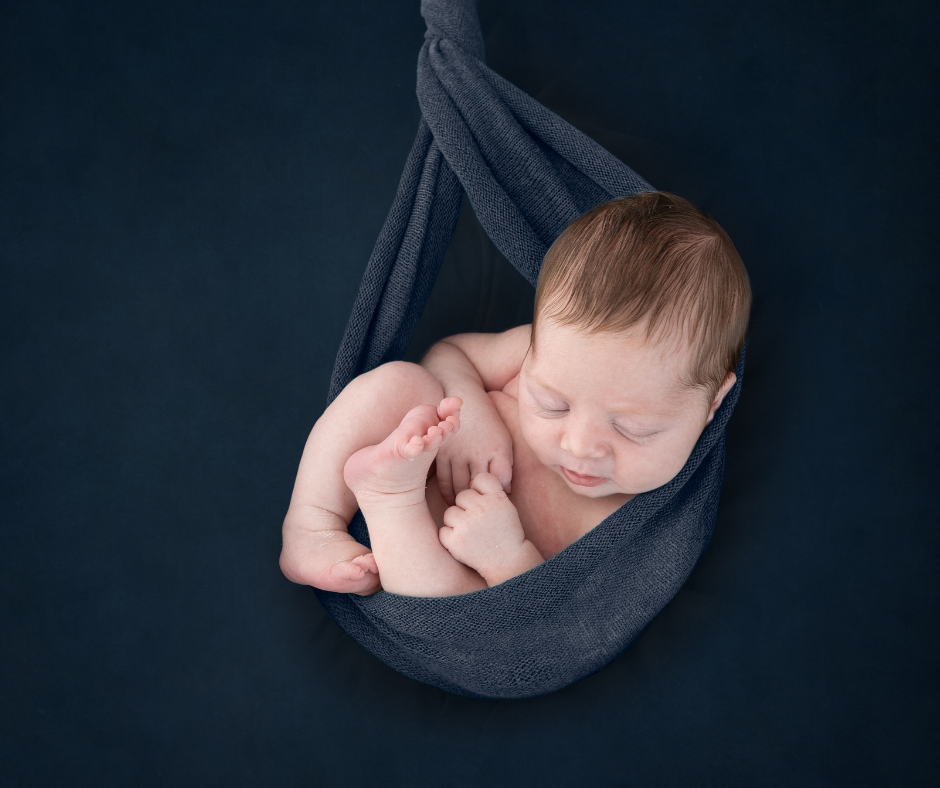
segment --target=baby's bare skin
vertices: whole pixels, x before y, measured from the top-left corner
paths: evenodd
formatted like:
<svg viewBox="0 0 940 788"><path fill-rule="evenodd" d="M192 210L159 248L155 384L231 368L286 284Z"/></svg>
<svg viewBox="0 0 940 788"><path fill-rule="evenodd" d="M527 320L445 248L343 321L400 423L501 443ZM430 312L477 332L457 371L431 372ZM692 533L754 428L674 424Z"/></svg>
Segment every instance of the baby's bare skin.
<svg viewBox="0 0 940 788"><path fill-rule="evenodd" d="M294 582L340 593L372 594L381 588L377 565L372 551L354 540L347 532L347 526L359 508L355 495L343 481L343 467L350 456L363 447L380 443L396 428L409 410L420 404L435 406L444 398L440 383L414 365L393 362L360 376L345 388L313 427L305 445L284 525L280 566L286 577Z"/></svg>
<svg viewBox="0 0 940 788"><path fill-rule="evenodd" d="M642 327L620 334L584 332L546 320L541 323L536 351L531 348L524 326L506 333L504 340L483 335L459 335L436 345L426 362L441 377L446 391L462 396L472 379L469 374L455 375L451 369L459 360L446 345L452 345L470 361L507 435L509 447L499 449L513 458L509 499L517 510L526 535L543 557L553 556L585 534L631 498L668 482L683 465L735 379L731 373L710 404L700 391L687 389L681 382L681 373L689 362L689 349L678 340L649 342ZM463 447L459 438L443 452L452 467L467 466L486 445ZM440 521L447 496L447 484L438 492L429 486L429 505ZM499 467L498 456L488 464Z"/></svg>
<svg viewBox="0 0 940 788"><path fill-rule="evenodd" d="M591 530L624 503L625 496L610 496L599 499L586 499L571 492L560 477L541 463L526 443L519 427L518 376L510 381L502 391L488 392L489 397L511 437L513 458L510 492L506 495L518 514L525 536L536 548L543 559L553 556ZM429 509L438 526L444 526L448 505L436 480L436 474L428 479L426 494ZM442 543L447 544L442 532Z"/></svg>
<svg viewBox="0 0 940 788"><path fill-rule="evenodd" d="M577 540L635 495L665 484L680 470L735 379L730 373L712 403L680 382L690 352L680 343L649 343L641 329L623 334L587 333L546 320L541 325L537 352L529 348L530 327L523 326L500 335L461 335L438 343L419 366L396 361L355 379L330 406L307 441L285 526L281 566L290 579L334 591L370 594L380 586L402 595L439 596L463 593L504 581L533 567ZM369 527L373 553L347 536L345 528L360 507ZM433 460L439 473L424 490ZM460 399L462 428L454 423Z"/></svg>
<svg viewBox="0 0 940 788"><path fill-rule="evenodd" d="M357 450L344 465L344 481L355 495L369 528L370 538L386 591L410 595L433 595L463 593L499 583L542 562L543 558L525 534L516 509L505 494L497 477L485 472L476 475L469 488L457 493L455 505L433 517L426 496L426 487L437 493L438 485L429 479L429 471L439 449L455 436L460 427L458 416L461 399L445 398L437 408L422 405L410 411L398 426L383 442Z"/></svg>
<svg viewBox="0 0 940 788"><path fill-rule="evenodd" d="M438 595L442 587L461 594L487 585L480 576L468 566L453 559L438 538L438 527L428 509L424 494L429 470L439 448L459 430L460 398L445 398L437 407L419 406L408 412L398 427L381 443L364 447L350 456L344 466L344 482L355 495L368 526L372 548L380 565L383 587L390 592L412 595Z"/></svg>
<svg viewBox="0 0 940 788"><path fill-rule="evenodd" d="M457 434L459 398L445 398L439 382L418 365L394 362L358 377L340 394L314 426L305 447L283 531L281 569L290 580L334 592L370 594L382 587L395 594L437 596L468 592L513 576L543 560L526 538L512 506L496 482L505 510L510 510L515 530L511 539L499 539L504 549L488 552L480 546L481 537L492 536L492 525L506 522L493 517L492 501L483 510L466 502L483 491L462 491L460 515L446 527L458 536L450 543L474 568L454 557L438 538L439 525L429 511L424 497L429 468L438 450ZM345 528L359 508L368 522L372 551L350 538ZM487 560L476 562L472 556L487 553ZM484 519L490 531L474 527Z"/></svg>

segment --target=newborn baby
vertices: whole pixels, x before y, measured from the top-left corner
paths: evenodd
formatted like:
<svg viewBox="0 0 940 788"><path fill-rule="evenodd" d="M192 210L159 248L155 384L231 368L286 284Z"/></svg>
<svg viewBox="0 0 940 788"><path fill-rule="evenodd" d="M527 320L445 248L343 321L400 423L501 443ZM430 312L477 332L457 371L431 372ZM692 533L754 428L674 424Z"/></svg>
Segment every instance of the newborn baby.
<svg viewBox="0 0 940 788"><path fill-rule="evenodd" d="M463 334L437 342L418 366L400 361L383 365L354 379L322 414L306 442L284 527L281 569L290 580L330 591L369 594L379 589L410 596L447 596L485 588L527 571L580 538L634 496L668 483L681 469L735 380L734 371L744 342L751 300L747 273L730 239L715 221L680 197L653 191L604 203L573 222L547 252L538 280L533 323L498 334ZM355 541L345 529L359 508L369 528L372 551Z"/></svg>

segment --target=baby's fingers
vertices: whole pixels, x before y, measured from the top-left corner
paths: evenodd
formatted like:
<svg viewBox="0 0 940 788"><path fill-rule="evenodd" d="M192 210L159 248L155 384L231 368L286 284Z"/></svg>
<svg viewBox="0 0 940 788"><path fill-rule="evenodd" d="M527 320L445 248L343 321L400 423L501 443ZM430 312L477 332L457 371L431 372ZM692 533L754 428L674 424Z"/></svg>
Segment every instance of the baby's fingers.
<svg viewBox="0 0 940 788"><path fill-rule="evenodd" d="M511 458L501 454L499 454L490 461L488 471L498 479L503 489L506 493L511 493L512 463Z"/></svg>
<svg viewBox="0 0 940 788"><path fill-rule="evenodd" d="M442 546L450 552L454 534L454 530L451 526L443 525L438 531L439 540Z"/></svg>
<svg viewBox="0 0 940 788"><path fill-rule="evenodd" d="M468 521L468 512L458 504L447 508L444 512L442 518L444 524L442 528L447 527L452 532L458 528L464 529ZM464 491L457 496L466 504L466 498L460 498L469 494L478 495L473 491ZM451 532L450 536L454 536Z"/></svg>
<svg viewBox="0 0 940 788"><path fill-rule="evenodd" d="M455 507L450 507L461 513L472 507L477 500L481 497L477 487L477 483L475 479L474 485L470 488L457 493L455 500ZM444 520L446 524L447 521L447 511L445 511ZM487 476L485 474L480 476Z"/></svg>
<svg viewBox="0 0 940 788"><path fill-rule="evenodd" d="M453 490L456 495L463 491L469 489L471 485L471 470L469 465L465 462L455 462L452 467Z"/></svg>
<svg viewBox="0 0 940 788"><path fill-rule="evenodd" d="M479 474L474 478L473 485L473 490L483 495L501 493L503 489L501 484L497 477L493 474L484 472Z"/></svg>
<svg viewBox="0 0 940 788"><path fill-rule="evenodd" d="M455 495L451 462L441 460L439 455L437 462L436 469L436 473L439 489L444 500L450 505L454 505Z"/></svg>

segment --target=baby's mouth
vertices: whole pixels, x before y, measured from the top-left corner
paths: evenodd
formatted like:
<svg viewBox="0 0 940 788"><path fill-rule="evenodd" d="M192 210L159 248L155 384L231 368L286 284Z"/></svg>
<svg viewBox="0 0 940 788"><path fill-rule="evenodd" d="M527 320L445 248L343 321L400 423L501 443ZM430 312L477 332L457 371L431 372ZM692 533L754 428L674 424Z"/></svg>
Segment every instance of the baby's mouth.
<svg viewBox="0 0 940 788"><path fill-rule="evenodd" d="M566 468L561 466L562 473L567 480L573 484L586 487L594 487L608 481L605 477L586 476L575 473Z"/></svg>

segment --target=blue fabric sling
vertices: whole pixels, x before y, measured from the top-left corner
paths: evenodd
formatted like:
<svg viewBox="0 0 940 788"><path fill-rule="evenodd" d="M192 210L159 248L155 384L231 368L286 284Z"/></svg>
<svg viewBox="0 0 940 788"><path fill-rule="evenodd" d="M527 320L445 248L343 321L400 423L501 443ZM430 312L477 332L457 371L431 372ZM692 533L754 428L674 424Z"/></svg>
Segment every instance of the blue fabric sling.
<svg viewBox="0 0 940 788"><path fill-rule="evenodd" d="M495 247L535 286L546 250L573 219L601 202L653 188L606 150L487 68L474 0L422 0L427 32L419 58L417 93L423 117L396 196L367 267L337 358L330 386L330 403L355 376L403 355L426 302L456 224L463 190ZM493 698L519 698L555 691L599 669L624 650L679 590L710 540L716 517L724 464L725 427L739 397L744 365L743 353L736 370L737 381L701 437L682 471L664 487L636 496L583 537L537 567L502 584L465 595L440 598L405 597L381 591L367 598L316 590L321 603L342 628L368 650L401 673L456 694ZM350 524L350 534L368 546L368 533L360 512Z"/></svg>

